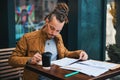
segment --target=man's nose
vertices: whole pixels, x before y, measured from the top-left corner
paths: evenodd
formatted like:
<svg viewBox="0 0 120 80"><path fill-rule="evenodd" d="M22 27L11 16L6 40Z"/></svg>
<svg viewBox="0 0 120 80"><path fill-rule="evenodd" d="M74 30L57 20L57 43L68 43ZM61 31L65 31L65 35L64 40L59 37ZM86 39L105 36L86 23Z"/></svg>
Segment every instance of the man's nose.
<svg viewBox="0 0 120 80"><path fill-rule="evenodd" d="M55 31L54 29L52 32L53 35L56 35L57 33L56 29Z"/></svg>

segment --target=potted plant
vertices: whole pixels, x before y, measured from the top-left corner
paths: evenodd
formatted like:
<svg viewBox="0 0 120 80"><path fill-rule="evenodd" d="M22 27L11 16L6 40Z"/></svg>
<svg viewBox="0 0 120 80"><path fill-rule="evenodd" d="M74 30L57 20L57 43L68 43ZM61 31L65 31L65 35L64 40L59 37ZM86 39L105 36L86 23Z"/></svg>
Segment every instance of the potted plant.
<svg viewBox="0 0 120 80"><path fill-rule="evenodd" d="M120 48L115 45L117 44L111 44L107 46L108 55L111 60L111 61L116 63L120 62Z"/></svg>

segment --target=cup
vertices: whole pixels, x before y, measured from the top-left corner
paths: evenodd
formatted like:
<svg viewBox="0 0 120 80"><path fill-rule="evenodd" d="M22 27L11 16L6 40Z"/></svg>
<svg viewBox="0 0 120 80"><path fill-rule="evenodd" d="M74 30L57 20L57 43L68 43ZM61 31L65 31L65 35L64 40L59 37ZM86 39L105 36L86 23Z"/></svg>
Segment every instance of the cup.
<svg viewBox="0 0 120 80"><path fill-rule="evenodd" d="M42 54L42 63L43 69L50 69L51 63L51 59L52 53L48 52L46 52Z"/></svg>

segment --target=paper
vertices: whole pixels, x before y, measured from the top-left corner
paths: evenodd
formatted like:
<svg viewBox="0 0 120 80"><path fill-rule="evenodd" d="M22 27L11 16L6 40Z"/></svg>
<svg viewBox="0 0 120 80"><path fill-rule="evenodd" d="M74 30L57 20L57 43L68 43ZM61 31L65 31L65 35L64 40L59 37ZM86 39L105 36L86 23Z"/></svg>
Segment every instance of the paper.
<svg viewBox="0 0 120 80"><path fill-rule="evenodd" d="M118 65L118 64L107 62L100 61L94 60L86 60L88 61L78 62L81 64L87 64L89 66L100 68L106 69L110 69Z"/></svg>
<svg viewBox="0 0 120 80"><path fill-rule="evenodd" d="M68 57L64 58L54 61L51 62L51 64L54 64L60 66L60 68L69 70L78 71L82 73L86 74L90 76L98 76L110 70L110 69L114 69L120 67L120 64L118 64L106 62L101 61L93 60L80 61L76 63L73 62L75 62L79 60L80 59L66 58Z"/></svg>
<svg viewBox="0 0 120 80"><path fill-rule="evenodd" d="M119 65L120 64L108 63L110 62L105 62L94 60L85 60L87 61L83 61L76 63L66 66L60 67L64 69L77 71L81 72L90 76L98 76L106 72L114 67Z"/></svg>
<svg viewBox="0 0 120 80"><path fill-rule="evenodd" d="M66 58L68 57L60 59L59 60L53 61L50 63L60 66L66 66L76 61L78 61L78 59L70 58Z"/></svg>
<svg viewBox="0 0 120 80"><path fill-rule="evenodd" d="M109 70L110 69L103 69L90 66L76 63L73 64L68 66L61 67L61 68L69 70L79 71L80 72L86 74L90 76L99 76L99 75L104 73L105 72Z"/></svg>

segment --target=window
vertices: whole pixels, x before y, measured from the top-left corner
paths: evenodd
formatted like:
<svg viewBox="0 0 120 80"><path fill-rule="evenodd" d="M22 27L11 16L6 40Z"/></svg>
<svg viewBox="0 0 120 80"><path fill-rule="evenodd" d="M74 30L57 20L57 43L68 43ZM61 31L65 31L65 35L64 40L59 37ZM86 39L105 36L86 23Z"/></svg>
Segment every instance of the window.
<svg viewBox="0 0 120 80"><path fill-rule="evenodd" d="M16 41L17 41L26 33L40 29L44 24L44 17L53 10L54 7L56 6L57 0L15 0L15 19L16 25L15 23L16 37Z"/></svg>

